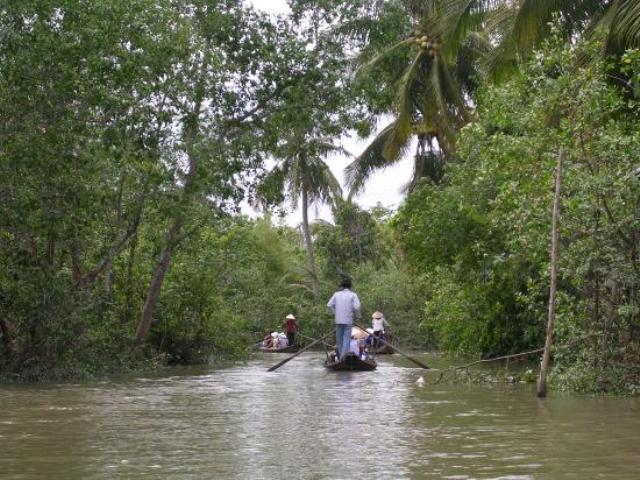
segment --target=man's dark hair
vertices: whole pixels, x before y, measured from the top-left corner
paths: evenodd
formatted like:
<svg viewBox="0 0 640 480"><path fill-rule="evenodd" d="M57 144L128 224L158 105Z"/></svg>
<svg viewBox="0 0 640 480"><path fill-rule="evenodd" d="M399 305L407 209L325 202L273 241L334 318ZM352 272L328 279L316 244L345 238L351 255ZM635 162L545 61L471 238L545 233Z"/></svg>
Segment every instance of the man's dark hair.
<svg viewBox="0 0 640 480"><path fill-rule="evenodd" d="M342 278L340 285L341 288L345 288L350 289L352 288L352 282L350 278L346 277Z"/></svg>

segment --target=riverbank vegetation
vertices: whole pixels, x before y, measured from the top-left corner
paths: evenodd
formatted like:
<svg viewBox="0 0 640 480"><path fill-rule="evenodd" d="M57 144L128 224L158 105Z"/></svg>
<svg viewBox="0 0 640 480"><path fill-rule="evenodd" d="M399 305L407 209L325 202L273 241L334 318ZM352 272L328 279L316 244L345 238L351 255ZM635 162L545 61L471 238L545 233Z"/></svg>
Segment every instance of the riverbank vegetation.
<svg viewBox="0 0 640 480"><path fill-rule="evenodd" d="M640 384L640 128L640 9L631 1L572 2L420 1L292 1L289 15L266 16L237 0L116 0L88 2L61 0L13 2L0 8L0 374L6 379L25 380L72 377L166 363L201 363L216 357L243 358L250 346L294 312L307 336L316 337L333 326L324 306L342 275L350 275L364 306L364 318L381 309L404 345L418 349L437 348L446 353L486 359L536 349L544 344L549 296L550 231L556 158L561 148L565 155L560 225L555 345L550 382L557 388L576 391L633 393ZM358 206L357 195L371 174L410 155L416 168L398 211ZM341 150L341 138L357 134L371 142L359 156L345 161L347 184L341 185L325 160ZM308 210L321 202L331 207L332 221L310 221ZM300 228L284 223L283 213L301 204ZM253 220L240 212L247 203L259 208L263 216Z"/></svg>

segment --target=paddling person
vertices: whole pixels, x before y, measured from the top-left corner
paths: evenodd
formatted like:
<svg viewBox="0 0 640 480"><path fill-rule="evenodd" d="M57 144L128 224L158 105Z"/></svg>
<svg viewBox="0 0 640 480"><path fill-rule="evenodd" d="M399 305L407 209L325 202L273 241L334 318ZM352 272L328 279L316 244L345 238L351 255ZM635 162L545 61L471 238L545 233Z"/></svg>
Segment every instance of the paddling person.
<svg viewBox="0 0 640 480"><path fill-rule="evenodd" d="M384 337L385 331L385 326L388 327L389 325L383 315L380 311L377 311L372 314L373 346L374 350L380 347L380 339Z"/></svg>
<svg viewBox="0 0 640 480"><path fill-rule="evenodd" d="M359 318L361 305L357 294L351 291L352 283L349 278L344 278L340 285L340 289L333 294L327 305L335 317L336 329L336 343L339 355L339 360L343 359L349 351L351 337L351 333L354 317Z"/></svg>
<svg viewBox="0 0 640 480"><path fill-rule="evenodd" d="M295 317L292 313L286 316L285 322L282 325L285 331L287 338L289 346L294 346L295 342L296 333L300 330Z"/></svg>

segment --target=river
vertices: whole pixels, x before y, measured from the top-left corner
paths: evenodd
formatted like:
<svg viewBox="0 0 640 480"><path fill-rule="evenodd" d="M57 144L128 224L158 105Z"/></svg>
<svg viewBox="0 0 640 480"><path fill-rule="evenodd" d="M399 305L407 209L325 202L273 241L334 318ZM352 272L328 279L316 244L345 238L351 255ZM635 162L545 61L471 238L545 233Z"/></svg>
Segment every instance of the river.
<svg viewBox="0 0 640 480"><path fill-rule="evenodd" d="M176 479L359 479L363 478L390 479L640 479L640 399L561 395L553 391L547 400L536 399L533 384L499 385L466 385L432 384L433 377L397 355L378 358L380 367L374 372L325 372L320 353L304 353L274 372L266 372L267 367L286 357L279 355L263 355L243 364L227 368L171 368L152 375L119 378L80 384L22 385L0 386L0 479L100 479L125 478ZM426 362L439 361L425 355Z"/></svg>

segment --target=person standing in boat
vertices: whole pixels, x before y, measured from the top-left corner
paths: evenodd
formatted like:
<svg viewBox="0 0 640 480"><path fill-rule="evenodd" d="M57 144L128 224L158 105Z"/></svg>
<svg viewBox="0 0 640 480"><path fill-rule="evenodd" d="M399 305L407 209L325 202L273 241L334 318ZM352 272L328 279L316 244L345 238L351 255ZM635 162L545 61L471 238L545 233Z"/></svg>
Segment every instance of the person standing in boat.
<svg viewBox="0 0 640 480"><path fill-rule="evenodd" d="M336 343L340 361L346 356L349 351L351 336L351 331L354 319L360 317L360 301L356 293L351 291L352 283L349 278L344 278L340 285L340 289L333 294L327 305L335 316L336 330Z"/></svg>
<svg viewBox="0 0 640 480"><path fill-rule="evenodd" d="M281 325L285 331L287 338L289 346L294 346L295 342L296 333L300 330L295 317L292 313L286 316L285 322Z"/></svg>
<svg viewBox="0 0 640 480"><path fill-rule="evenodd" d="M380 339L384 337L385 333L385 327L390 326L380 311L377 311L372 314L373 343L373 348L376 349L380 347L381 345Z"/></svg>

